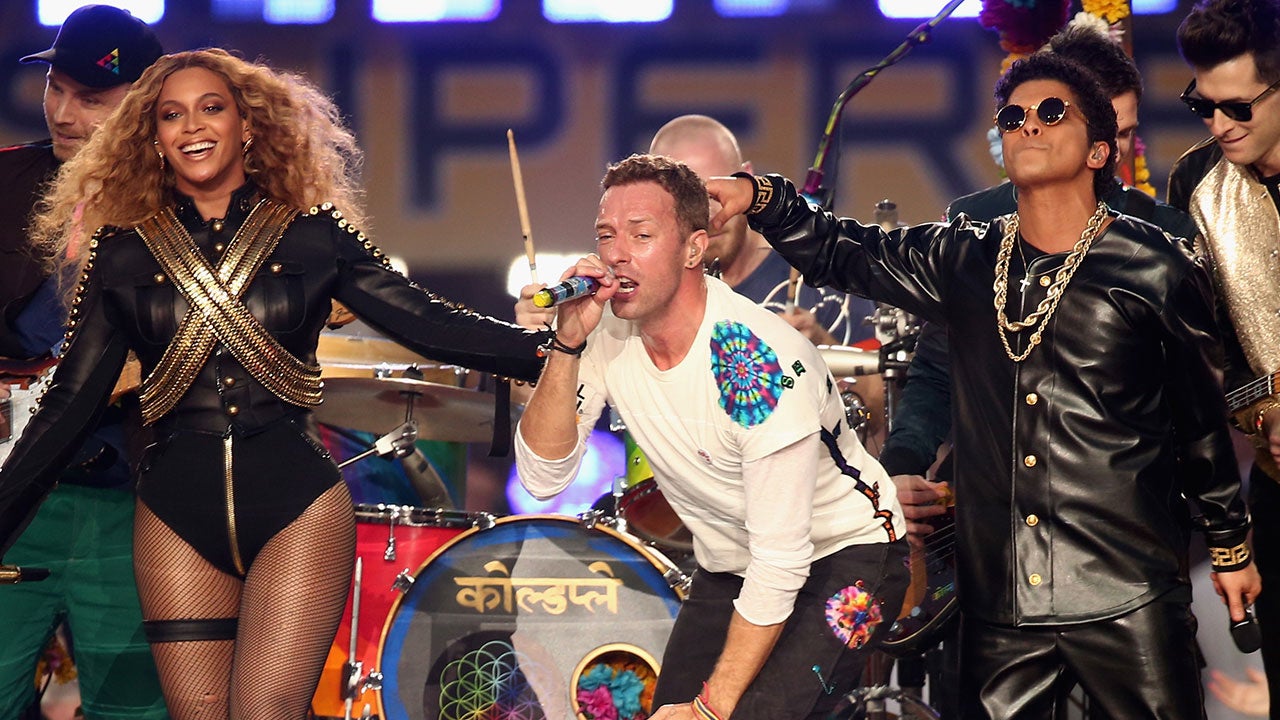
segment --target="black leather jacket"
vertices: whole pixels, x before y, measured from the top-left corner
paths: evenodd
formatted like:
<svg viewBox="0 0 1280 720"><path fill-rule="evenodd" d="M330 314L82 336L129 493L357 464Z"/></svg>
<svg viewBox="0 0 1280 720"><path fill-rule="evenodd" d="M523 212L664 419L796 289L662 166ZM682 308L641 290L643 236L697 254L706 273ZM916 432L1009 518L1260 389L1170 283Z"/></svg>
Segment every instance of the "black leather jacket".
<svg viewBox="0 0 1280 720"><path fill-rule="evenodd" d="M374 328L428 358L510 377L536 380L542 362L537 351L547 334L531 332L454 305L420 288L387 267L327 213L297 217L242 296L246 306L285 349L303 361L314 363L318 337L329 314L331 297L339 300ZM25 526L27 516L50 487L70 454L104 407L130 348L142 362L144 376L157 364L189 306L134 231L122 231L102 238L83 298L76 330L40 407L0 473L0 551L7 548ZM232 429L249 435L281 420L310 412L280 399L259 384L230 352L218 345L177 407L156 422L158 436L178 430L225 434ZM235 193L220 233L204 222L189 199L179 199L177 215L202 250L212 259L239 228L256 201L256 189L248 184Z"/></svg>
<svg viewBox="0 0 1280 720"><path fill-rule="evenodd" d="M0 357L25 358L30 356L13 324L46 276L40 263L31 253L27 233L29 217L44 185L57 171L59 164L53 153L51 141L0 148L0 229Z"/></svg>
<svg viewBox="0 0 1280 720"><path fill-rule="evenodd" d="M1060 625L1117 617L1175 589L1188 602L1187 549L1191 522L1183 494L1195 501L1204 516L1209 546L1229 548L1242 542L1250 526L1225 420L1219 341L1208 272L1182 243L1171 243L1158 229L1129 217L1117 217L1093 245L1067 289L1040 344L1022 364L1008 359L997 336L992 283L1003 222L924 224L891 232L812 209L783 177L771 176L775 191L769 203L749 220L811 282L865 295L949 326L956 424L957 557L960 598L965 612L986 622L1009 625ZM1006 312L1012 319L1025 317L1045 294L1036 283L1023 301L1014 284ZM1062 259L1051 255L1029 261L1032 273ZM1010 338L1016 352L1024 346L1029 330Z"/></svg>

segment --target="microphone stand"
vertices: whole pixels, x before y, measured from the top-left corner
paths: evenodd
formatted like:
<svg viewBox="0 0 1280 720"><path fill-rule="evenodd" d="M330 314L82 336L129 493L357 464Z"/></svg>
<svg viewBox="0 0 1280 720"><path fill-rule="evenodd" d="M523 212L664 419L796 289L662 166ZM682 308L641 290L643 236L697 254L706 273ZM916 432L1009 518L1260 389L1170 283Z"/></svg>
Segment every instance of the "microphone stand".
<svg viewBox="0 0 1280 720"><path fill-rule="evenodd" d="M832 109L819 144L813 166L809 170L801 193L818 202L823 208L829 208L831 198L822 195L830 195L830 191L822 187L828 152L836 135L844 108L850 100L884 69L897 63L915 47L929 41L934 28L955 11L964 0L950 0L936 16L912 30L905 40L876 65L863 71L850 82L838 97Z"/></svg>

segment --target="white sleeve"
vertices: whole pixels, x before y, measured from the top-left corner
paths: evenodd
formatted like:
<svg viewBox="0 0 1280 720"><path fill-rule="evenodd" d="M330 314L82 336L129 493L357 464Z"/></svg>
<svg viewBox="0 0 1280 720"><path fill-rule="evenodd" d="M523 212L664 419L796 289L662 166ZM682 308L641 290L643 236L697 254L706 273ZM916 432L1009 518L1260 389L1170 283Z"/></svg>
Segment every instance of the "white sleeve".
<svg viewBox="0 0 1280 720"><path fill-rule="evenodd" d="M746 512L746 527L751 558L746 568L743 586L734 606L740 616L755 625L770 625L784 621L792 612L796 596L808 577L813 551L810 529L820 447L819 433L812 434L758 460L748 462L743 465Z"/></svg>
<svg viewBox="0 0 1280 720"><path fill-rule="evenodd" d="M586 442L604 408L606 399L605 394L599 389L603 384L597 371L597 364L591 361L591 350L589 346L579 368L579 387L576 413L578 441L573 450L565 457L549 459L539 456L524 441L518 425L514 437L515 460L521 485L536 499L545 500L558 494L570 484L576 475L586 450Z"/></svg>

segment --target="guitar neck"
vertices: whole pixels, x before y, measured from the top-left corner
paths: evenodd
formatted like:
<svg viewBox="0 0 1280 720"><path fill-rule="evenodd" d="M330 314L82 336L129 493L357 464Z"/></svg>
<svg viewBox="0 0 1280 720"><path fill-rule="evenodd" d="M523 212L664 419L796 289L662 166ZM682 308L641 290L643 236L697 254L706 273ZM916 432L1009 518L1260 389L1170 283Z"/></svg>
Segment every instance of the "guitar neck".
<svg viewBox="0 0 1280 720"><path fill-rule="evenodd" d="M1234 414L1262 399L1275 394L1275 388L1280 378L1280 371L1259 377L1227 393L1226 399L1229 409L1229 413Z"/></svg>

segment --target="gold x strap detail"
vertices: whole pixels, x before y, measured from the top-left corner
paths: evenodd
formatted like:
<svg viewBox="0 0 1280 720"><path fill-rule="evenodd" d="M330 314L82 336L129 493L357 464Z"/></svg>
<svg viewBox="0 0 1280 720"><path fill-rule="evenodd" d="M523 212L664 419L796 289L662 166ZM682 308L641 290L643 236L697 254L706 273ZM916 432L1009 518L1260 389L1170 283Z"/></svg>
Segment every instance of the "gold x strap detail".
<svg viewBox="0 0 1280 720"><path fill-rule="evenodd" d="M135 228L190 307L159 363L143 381L139 393L144 423L150 424L171 410L190 387L217 343L222 342L256 380L282 400L301 406L315 406L321 402L320 366L302 362L287 351L246 308L240 297L270 254L274 251L286 229L300 213L279 203L264 199L256 205L229 244L216 271L169 207Z"/></svg>

